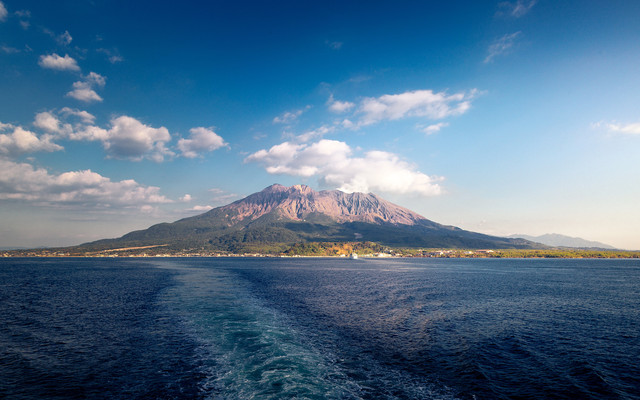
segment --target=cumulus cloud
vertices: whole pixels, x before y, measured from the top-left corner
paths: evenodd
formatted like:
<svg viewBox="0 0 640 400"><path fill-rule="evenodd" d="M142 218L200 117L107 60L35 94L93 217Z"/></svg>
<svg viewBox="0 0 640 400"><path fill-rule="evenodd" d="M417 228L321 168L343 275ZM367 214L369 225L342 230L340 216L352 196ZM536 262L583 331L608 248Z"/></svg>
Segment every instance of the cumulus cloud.
<svg viewBox="0 0 640 400"><path fill-rule="evenodd" d="M74 124L63 122L55 115L53 111L47 111L36 114L33 125L38 128L50 134L54 134L57 137L75 140L98 140L106 135L106 132L101 134L96 134L98 128L90 126L95 122L95 116L85 111L65 107L58 113L66 118L71 118L76 120Z"/></svg>
<svg viewBox="0 0 640 400"><path fill-rule="evenodd" d="M44 55L40 56L39 63L40 67L51 69L65 71L63 70L72 71L80 71L80 68L75 60L67 54L63 57L59 56L59 55L55 53L50 55Z"/></svg>
<svg viewBox="0 0 640 400"><path fill-rule="evenodd" d="M62 129L61 128L61 121L54 115L50 112L42 112L35 115L34 126L51 133L61 133Z"/></svg>
<svg viewBox="0 0 640 400"><path fill-rule="evenodd" d="M132 117L124 116L113 118L108 129L93 125L95 117L86 111L65 107L56 114L52 111L42 112L37 114L34 121L34 126L50 134L52 138L60 138L74 140L100 141L109 157L120 159L128 159L134 161L139 161L146 158L161 163L165 157L171 157L176 155L165 146L172 138L166 127L155 128L145 124ZM203 140L200 145L205 146L208 142ZM73 124L65 120L76 119ZM196 134L196 142L202 139ZM60 116L64 117L65 121L61 120Z"/></svg>
<svg viewBox="0 0 640 400"><path fill-rule="evenodd" d="M93 88L99 87L101 88L105 86L106 78L94 72L90 72L90 74L84 77L85 78L81 81L74 82L73 86L73 90L67 93L66 96L74 98L79 101L88 102L96 101L100 102L104 100L96 92Z"/></svg>
<svg viewBox="0 0 640 400"><path fill-rule="evenodd" d="M439 123L430 125L423 128L422 130L425 134L429 135L434 134L438 132L443 128L448 126L450 124L445 122L441 122Z"/></svg>
<svg viewBox="0 0 640 400"><path fill-rule="evenodd" d="M518 0L514 2L502 2L497 5L499 9L497 13L498 16L506 16L515 18L519 18L527 14L533 7L537 2L537 0Z"/></svg>
<svg viewBox="0 0 640 400"><path fill-rule="evenodd" d="M86 111L64 107L61 111L62 114L66 116L73 116L79 118L82 123L89 124L93 124L95 120L95 116Z"/></svg>
<svg viewBox="0 0 640 400"><path fill-rule="evenodd" d="M477 93L475 89L466 93L462 92L449 95L445 92L436 93L431 90L418 90L392 95L385 95L375 98L365 98L361 102L356 113L362 115L359 121L359 126L369 125L386 120L395 120L407 117L425 117L431 119L439 119L462 114L470 109L471 101Z"/></svg>
<svg viewBox="0 0 640 400"><path fill-rule="evenodd" d="M61 150L64 148L52 142L53 136L45 134L39 137L38 135L21 127L15 127L9 124L0 124L3 131L8 129L12 129L12 133L0 134L0 155L13 157L22 154L43 151L49 152Z"/></svg>
<svg viewBox="0 0 640 400"><path fill-rule="evenodd" d="M339 101L334 99L333 95L332 94L327 102L327 103L329 110L335 113L343 113L355 107L355 104L351 102L345 101Z"/></svg>
<svg viewBox="0 0 640 400"><path fill-rule="evenodd" d="M610 123L600 122L592 125L597 128L604 128L610 132L614 133L618 133L632 135L640 135L640 122L623 124L615 122Z"/></svg>
<svg viewBox="0 0 640 400"><path fill-rule="evenodd" d="M102 97L95 92L86 82L78 81L73 84L73 91L68 92L66 96L71 97L77 100L85 102L90 102L95 101L99 102L103 101Z"/></svg>
<svg viewBox="0 0 640 400"><path fill-rule="evenodd" d="M2 22L6 21L8 13L7 9L6 8L3 3L3 2L0 1L0 22Z"/></svg>
<svg viewBox="0 0 640 400"><path fill-rule="evenodd" d="M521 34L521 31L518 32L507 34L498 39L491 44L488 49L488 53L483 63L488 63L492 61L495 57L506 53L513 47Z"/></svg>
<svg viewBox="0 0 640 400"><path fill-rule="evenodd" d="M124 180L115 182L90 170L74 171L66 172L58 175L52 174L42 168L35 168L29 164L0 159L0 168L3 172L0 176L0 200L17 200L35 202L51 205L58 204L68 204L83 205L96 208L107 208L116 206L125 207L143 207L153 204L170 203L171 201L159 193L159 187L145 186L140 184L133 180Z"/></svg>
<svg viewBox="0 0 640 400"><path fill-rule="evenodd" d="M108 131L92 125L95 120L95 116L85 111L65 107L58 112L50 111L43 112L36 114L33 124L36 127L48 133L53 135L57 138L61 138L75 140L102 140L107 137ZM66 122L66 119L75 119L73 124ZM65 123L58 117L61 116L65 118Z"/></svg>
<svg viewBox="0 0 640 400"><path fill-rule="evenodd" d="M354 156L352 150L346 143L327 139L311 144L297 144L286 142L274 146L268 150L261 150L247 157L244 162L256 162L262 164L270 174L285 174L304 177L317 176L323 185L336 188L348 192L367 192L374 191L398 193L415 193L427 196L439 195L443 192L441 187L438 183L442 178L429 176L419 171L412 165L400 159L397 155L382 151L368 151L361 157Z"/></svg>
<svg viewBox="0 0 640 400"><path fill-rule="evenodd" d="M157 162L163 161L165 156L174 156L173 152L166 148L166 143L172 139L169 132L165 127L155 128L144 124L134 118L126 116L121 116L111 120L111 127L108 131L100 130L94 130L94 134L96 139L102 140L103 145L109 156L116 158L122 158L137 161L147 158L151 159Z"/></svg>
<svg viewBox="0 0 640 400"><path fill-rule="evenodd" d="M178 148L184 157L191 158L195 158L206 152L210 152L226 145L223 138L210 129L202 127L198 127L190 129L190 135L188 139L180 139L178 142Z"/></svg>

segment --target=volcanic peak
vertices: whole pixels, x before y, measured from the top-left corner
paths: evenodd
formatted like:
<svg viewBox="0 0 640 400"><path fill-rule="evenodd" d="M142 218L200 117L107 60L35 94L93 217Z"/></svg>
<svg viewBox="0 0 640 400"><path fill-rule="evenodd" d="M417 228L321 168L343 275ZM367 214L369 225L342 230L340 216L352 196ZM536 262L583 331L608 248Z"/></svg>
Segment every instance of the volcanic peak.
<svg viewBox="0 0 640 400"><path fill-rule="evenodd" d="M416 213L387 201L374 194L357 193L347 193L337 190L327 190L318 192L305 185L295 185L290 187L274 184L261 191L221 208L235 210L237 214L232 218L237 221L249 219L254 220L259 218L268 213L276 212L281 218L301 221L312 215L323 215L340 222L354 222L387 223L409 225L413 225L425 218Z"/></svg>

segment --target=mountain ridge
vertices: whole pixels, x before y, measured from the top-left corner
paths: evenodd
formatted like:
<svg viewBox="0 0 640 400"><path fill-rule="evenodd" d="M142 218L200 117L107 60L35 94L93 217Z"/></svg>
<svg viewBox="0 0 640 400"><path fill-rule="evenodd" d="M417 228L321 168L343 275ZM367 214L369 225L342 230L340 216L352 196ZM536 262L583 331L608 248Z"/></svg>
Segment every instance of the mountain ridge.
<svg viewBox="0 0 640 400"><path fill-rule="evenodd" d="M393 223L412 225L425 218L412 211L389 202L374 194L354 193L347 193L335 190L326 190L317 192L305 185L295 185L290 187L274 184L259 192L253 194L221 208L230 209L240 205L238 219L249 217L255 219L270 212L275 208L279 210L282 216L293 220L302 220L308 215L314 213L321 213L334 218L339 222L374 222L378 220Z"/></svg>
<svg viewBox="0 0 640 400"><path fill-rule="evenodd" d="M79 247L104 250L110 248L157 245L165 245L172 249L213 249L234 252L241 252L251 248L266 247L304 242L334 242L367 241L396 247L449 248L541 248L540 245L521 239L511 239L486 235L436 223L408 209L392 203L373 193L347 193L336 190L316 191L305 185L296 185L289 187L275 184L227 205L215 208L204 213L169 223L156 224L144 230L134 231L115 239L106 239L84 244Z"/></svg>
<svg viewBox="0 0 640 400"><path fill-rule="evenodd" d="M593 241L577 237L573 237L555 233L545 234L537 236L519 234L509 235L508 238L520 238L543 244L548 246L559 247L566 247L582 249L597 249L616 250L615 247L597 241Z"/></svg>

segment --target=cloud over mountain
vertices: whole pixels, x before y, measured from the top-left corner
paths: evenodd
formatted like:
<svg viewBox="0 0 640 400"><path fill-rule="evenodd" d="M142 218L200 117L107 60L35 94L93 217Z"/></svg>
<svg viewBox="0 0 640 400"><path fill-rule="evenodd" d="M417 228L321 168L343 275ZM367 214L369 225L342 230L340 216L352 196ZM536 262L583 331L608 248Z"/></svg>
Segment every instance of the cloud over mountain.
<svg viewBox="0 0 640 400"><path fill-rule="evenodd" d="M382 151L368 151L361 157L353 156L353 151L345 142L324 139L310 144L298 144L286 142L274 146L267 150L263 149L248 156L245 162L256 162L264 166L267 172L273 174L283 174L306 177L316 176L322 184L348 192L365 192L376 191L394 193L414 193L427 196L440 195L443 191L438 183L442 178L431 177L419 171L412 165L400 159L397 155Z"/></svg>

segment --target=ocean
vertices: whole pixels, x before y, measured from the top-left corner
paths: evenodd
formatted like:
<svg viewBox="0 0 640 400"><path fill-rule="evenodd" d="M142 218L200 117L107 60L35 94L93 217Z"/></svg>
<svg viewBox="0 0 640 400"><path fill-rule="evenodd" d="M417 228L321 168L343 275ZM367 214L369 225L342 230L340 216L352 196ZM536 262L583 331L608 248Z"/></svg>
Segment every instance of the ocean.
<svg viewBox="0 0 640 400"><path fill-rule="evenodd" d="M190 258L154 259L27 258L0 260L0 399L640 399L640 260L484 259Z"/></svg>

